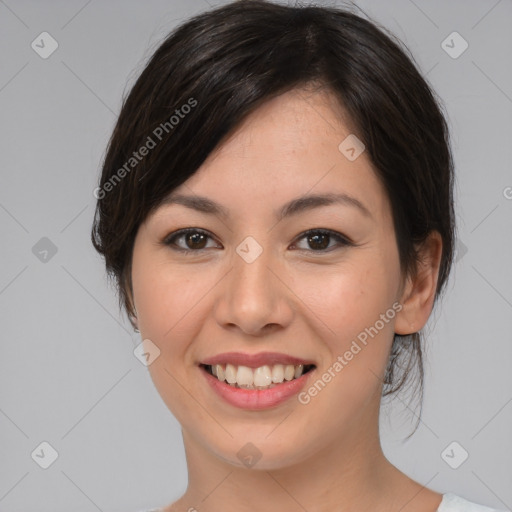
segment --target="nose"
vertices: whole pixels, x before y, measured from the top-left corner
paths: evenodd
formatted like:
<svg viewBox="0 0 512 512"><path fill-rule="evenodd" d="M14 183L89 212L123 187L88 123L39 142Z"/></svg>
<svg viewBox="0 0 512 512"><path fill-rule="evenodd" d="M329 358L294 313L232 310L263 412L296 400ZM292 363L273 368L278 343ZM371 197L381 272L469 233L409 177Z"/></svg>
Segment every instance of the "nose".
<svg viewBox="0 0 512 512"><path fill-rule="evenodd" d="M246 257L243 251L233 253L232 268L223 280L223 284L217 291L217 304L215 310L216 320L221 327L233 330L237 329L246 334L253 336L267 335L272 331L284 328L291 323L294 310L292 306L293 295L286 283L286 278L283 265L280 265L275 256L270 250L264 250L255 259Z"/></svg>

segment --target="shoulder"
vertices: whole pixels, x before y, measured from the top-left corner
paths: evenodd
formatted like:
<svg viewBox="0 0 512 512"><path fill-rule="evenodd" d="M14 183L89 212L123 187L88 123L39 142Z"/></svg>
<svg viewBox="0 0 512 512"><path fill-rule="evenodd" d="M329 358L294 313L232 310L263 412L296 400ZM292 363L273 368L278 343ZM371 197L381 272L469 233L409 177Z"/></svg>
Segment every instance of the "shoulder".
<svg viewBox="0 0 512 512"><path fill-rule="evenodd" d="M492 508L471 502L463 498L452 493L445 493L442 500L437 512L506 512L496 509Z"/></svg>

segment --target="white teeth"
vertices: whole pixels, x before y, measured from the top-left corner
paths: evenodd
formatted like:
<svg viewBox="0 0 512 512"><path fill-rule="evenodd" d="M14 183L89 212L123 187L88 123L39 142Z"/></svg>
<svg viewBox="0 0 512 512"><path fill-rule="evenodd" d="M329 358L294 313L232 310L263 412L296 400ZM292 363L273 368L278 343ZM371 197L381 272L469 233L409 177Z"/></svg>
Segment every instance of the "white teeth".
<svg viewBox="0 0 512 512"><path fill-rule="evenodd" d="M271 370L269 366L265 366L259 367L254 371L254 385L258 387L264 387L272 384L272 374Z"/></svg>
<svg viewBox="0 0 512 512"><path fill-rule="evenodd" d="M220 365L214 365L216 372L215 374L220 381L224 381L226 379L224 370L222 366ZM213 366L212 369L213 371Z"/></svg>
<svg viewBox="0 0 512 512"><path fill-rule="evenodd" d="M241 386L245 385L246 386L252 386L254 381L254 374L251 368L244 366L239 366L236 376L236 382Z"/></svg>
<svg viewBox="0 0 512 512"><path fill-rule="evenodd" d="M284 379L288 381L292 380L294 378L295 372L295 367L292 365L286 365L284 371Z"/></svg>
<svg viewBox="0 0 512 512"><path fill-rule="evenodd" d="M282 365L274 365L272 369L272 382L275 383L282 383L284 379L284 366Z"/></svg>
<svg viewBox="0 0 512 512"><path fill-rule="evenodd" d="M304 365L287 365L277 364L272 366L266 365L254 369L243 365L237 366L231 364L223 365L218 364L210 366L211 372L220 382L225 381L232 386L248 389L267 389L272 387L285 381L290 381L301 376L304 371Z"/></svg>
<svg viewBox="0 0 512 512"><path fill-rule="evenodd" d="M236 367L230 364L227 364L226 367L225 372L225 376L226 380L229 384L233 384L236 383L237 370Z"/></svg>

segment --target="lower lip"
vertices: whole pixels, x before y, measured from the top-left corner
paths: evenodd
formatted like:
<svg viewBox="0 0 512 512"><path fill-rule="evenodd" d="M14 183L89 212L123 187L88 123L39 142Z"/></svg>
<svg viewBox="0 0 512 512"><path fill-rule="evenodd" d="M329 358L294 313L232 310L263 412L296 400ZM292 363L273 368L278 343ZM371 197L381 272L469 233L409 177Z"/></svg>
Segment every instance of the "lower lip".
<svg viewBox="0 0 512 512"><path fill-rule="evenodd" d="M299 393L306 383L314 369L310 371L298 378L278 384L271 388L264 390L252 390L233 387L225 382L220 381L209 373L202 367L200 367L201 372L205 377L208 383L217 394L227 402L236 407L249 410L262 410L277 406L281 404L293 396Z"/></svg>

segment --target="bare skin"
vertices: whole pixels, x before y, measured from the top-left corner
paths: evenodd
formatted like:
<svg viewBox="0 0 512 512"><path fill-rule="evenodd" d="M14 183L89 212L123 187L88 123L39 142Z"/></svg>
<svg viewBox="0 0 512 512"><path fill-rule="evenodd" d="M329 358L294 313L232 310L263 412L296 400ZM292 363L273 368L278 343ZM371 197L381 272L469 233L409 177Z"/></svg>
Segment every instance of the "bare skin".
<svg viewBox="0 0 512 512"><path fill-rule="evenodd" d="M225 218L193 210L179 204L163 205L141 225L135 241L132 268L133 298L142 339L150 339L162 353L149 367L150 375L161 397L182 426L190 482L184 495L163 511L248 511L281 512L312 511L436 512L442 496L405 476L386 459L381 448L378 426L382 383L394 333L405 334L421 330L432 311L441 254L441 238L435 232L421 249L422 261L415 276L405 276L401 272L389 200L365 152L350 162L337 147L351 132L349 121L329 94L295 90L272 100L253 112L188 181L173 192L187 195L204 196L229 209L230 215ZM223 401L208 386L197 363L220 352L238 351L252 354L267 351L284 353L316 362L314 381L350 348L352 341L395 304L402 306L332 380L305 405L294 397L275 407L258 411L243 410ZM277 221L274 213L285 203L304 194L346 193L362 202L368 214L349 204L323 205ZM314 228L332 230L350 239L354 245L343 245L331 236L326 250L309 243L303 232ZM181 228L197 228L207 232L209 238L201 250L184 235L171 246L161 242ZM236 247L250 235L264 251L250 264L237 254ZM246 468L236 453L250 441L262 455L255 466ZM188 256L177 250L190 249Z"/></svg>

